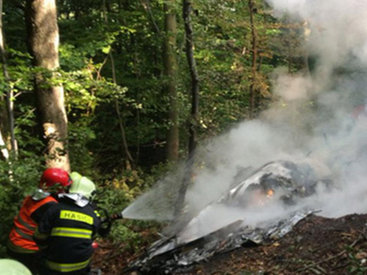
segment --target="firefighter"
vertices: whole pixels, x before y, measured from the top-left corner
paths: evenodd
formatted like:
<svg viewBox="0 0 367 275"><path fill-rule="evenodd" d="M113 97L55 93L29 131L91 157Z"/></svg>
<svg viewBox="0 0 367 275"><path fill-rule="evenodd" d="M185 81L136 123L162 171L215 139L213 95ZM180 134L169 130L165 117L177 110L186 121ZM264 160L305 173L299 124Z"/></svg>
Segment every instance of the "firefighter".
<svg viewBox="0 0 367 275"><path fill-rule="evenodd" d="M67 171L60 168L48 168L42 174L39 187L32 195L28 196L23 200L22 205L17 216L14 218L13 225L8 238L7 247L7 251L9 256L19 261L25 265L34 273L36 274L40 256L38 247L33 238L36 227L42 216L47 210L48 208L57 203L56 197L56 193L65 192L71 184L71 179Z"/></svg>
<svg viewBox="0 0 367 275"><path fill-rule="evenodd" d="M35 239L41 249L44 260L43 266L41 274L47 275L60 274L76 274L80 275L85 274L90 274L90 265L91 259L94 249L92 245L94 236L98 233L102 236L108 235L110 227L110 223L102 226L101 220L96 212L94 207L91 202L92 197L96 189L95 185L91 180L83 176L81 177L73 177L73 183L68 194L59 194L59 203L49 208L41 220L35 234Z"/></svg>

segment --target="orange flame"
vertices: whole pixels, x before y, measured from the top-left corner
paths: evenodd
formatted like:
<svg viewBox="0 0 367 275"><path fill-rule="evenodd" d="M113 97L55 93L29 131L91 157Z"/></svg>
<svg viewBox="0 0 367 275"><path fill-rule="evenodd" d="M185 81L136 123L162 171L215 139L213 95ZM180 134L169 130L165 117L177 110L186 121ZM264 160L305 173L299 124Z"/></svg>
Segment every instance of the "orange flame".
<svg viewBox="0 0 367 275"><path fill-rule="evenodd" d="M274 195L274 191L271 189L270 188L267 192L266 197L269 198L273 196Z"/></svg>

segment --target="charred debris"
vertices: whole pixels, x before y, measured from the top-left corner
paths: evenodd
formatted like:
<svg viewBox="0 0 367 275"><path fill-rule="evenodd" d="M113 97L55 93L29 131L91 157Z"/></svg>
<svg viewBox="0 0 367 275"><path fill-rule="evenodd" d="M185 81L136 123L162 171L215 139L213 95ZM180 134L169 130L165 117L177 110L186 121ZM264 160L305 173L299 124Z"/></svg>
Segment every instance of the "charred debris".
<svg viewBox="0 0 367 275"><path fill-rule="evenodd" d="M142 256L130 264L126 271L137 271L143 274L169 274L176 271L189 269L193 264L204 261L217 254L228 252L237 248L258 245L281 238L292 230L293 226L310 214L317 212L317 209L313 209L302 203L302 200L315 194L318 185L322 185L326 188L332 188L331 180L327 179L319 179L313 167L307 163L297 163L290 161L272 161L255 170L246 168L241 169L234 179L230 189L218 200L208 205L193 217L186 217L184 222L176 232L168 236L164 236L153 244ZM234 212L243 214L236 215L215 227L210 227L206 222L206 215L224 206L230 213ZM281 215L268 215L263 220L259 219L256 223L248 221L246 217L250 213L262 214L273 211L274 207L283 211Z"/></svg>

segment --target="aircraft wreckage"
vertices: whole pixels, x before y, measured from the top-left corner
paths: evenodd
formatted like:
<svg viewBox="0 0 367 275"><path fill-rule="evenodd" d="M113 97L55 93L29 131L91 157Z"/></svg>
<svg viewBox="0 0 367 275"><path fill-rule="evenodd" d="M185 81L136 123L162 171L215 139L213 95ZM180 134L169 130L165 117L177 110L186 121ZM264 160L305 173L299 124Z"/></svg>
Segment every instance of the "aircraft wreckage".
<svg viewBox="0 0 367 275"><path fill-rule="evenodd" d="M137 270L142 273L151 274L169 274L174 271L187 269L190 265L207 259L216 254L227 252L242 246L258 244L280 238L292 230L293 226L307 216L317 211L302 204L302 199L309 197L316 192L317 186L321 184L330 187L330 181L326 179L318 179L313 168L307 163L297 163L289 161L274 161L264 165L257 170L243 169L235 178L236 183L220 199L208 205L195 216L180 223L179 227L173 235L163 237L157 241L138 259L129 265L129 270ZM217 223L213 226L207 226L212 223L213 216Z"/></svg>

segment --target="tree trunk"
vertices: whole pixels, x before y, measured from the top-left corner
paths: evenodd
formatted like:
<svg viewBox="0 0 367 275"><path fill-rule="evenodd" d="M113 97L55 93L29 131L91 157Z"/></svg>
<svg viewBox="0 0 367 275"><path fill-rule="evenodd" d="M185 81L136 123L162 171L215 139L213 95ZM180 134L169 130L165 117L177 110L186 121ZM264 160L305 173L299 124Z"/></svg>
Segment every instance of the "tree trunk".
<svg viewBox="0 0 367 275"><path fill-rule="evenodd" d="M130 164L125 168L131 167L135 168L135 165L134 160L130 153L127 141L125 128L123 123L123 119L120 111L120 107L118 99L115 99L115 108L117 115L121 134L122 140L122 145L127 161ZM113 81L114 84L117 84L116 79L116 75L114 61L113 56L111 51L110 50L109 55L112 69Z"/></svg>
<svg viewBox="0 0 367 275"><path fill-rule="evenodd" d="M185 28L186 40L186 55L188 62L191 78L191 98L192 102L191 107L191 115L189 125L189 157L185 167L184 175L179 191L175 208L175 217L178 218L183 213L186 191L188 187L192 182L193 170L193 165L195 158L194 153L196 145L196 129L198 113L199 86L198 85L199 81L198 74L196 68L196 64L193 53L193 42L192 29L190 17L191 7L191 2L188 0L183 0L183 16Z"/></svg>
<svg viewBox="0 0 367 275"><path fill-rule="evenodd" d="M55 0L26 0L26 23L28 34L29 49L34 61L34 66L41 68L43 73L38 73L35 78L35 89L37 98L38 108L43 129L43 137L46 144L46 167L59 167L66 170L70 170L69 158L66 146L67 142L67 118L64 103L64 91L62 86L54 86L51 80L57 75L55 71L59 66L58 48L59 42L59 34L57 22L57 16Z"/></svg>
<svg viewBox="0 0 367 275"><path fill-rule="evenodd" d="M122 142L122 147L127 160L128 164L126 168L131 168L131 167L135 168L135 165L134 160L131 155L129 150L127 141L126 137L126 133L124 125L122 116L120 110L120 105L118 99L115 99L115 108L117 115L118 120L121 134ZM111 47L108 54L109 58L110 58L112 75L113 82L116 86L117 84L116 73L115 64L112 52L112 47ZM107 4L106 0L103 0L103 16L106 24L108 24L108 19L107 15L108 11Z"/></svg>
<svg viewBox="0 0 367 275"><path fill-rule="evenodd" d="M164 5L165 13L165 27L166 35L164 43L164 74L167 80L165 87L169 98L170 107L169 112L169 129L167 139L167 159L171 161L176 161L179 155L178 151L179 147L178 106L176 84L177 69L176 52L176 37L177 33L176 26L175 0L167 0Z"/></svg>
<svg viewBox="0 0 367 275"><path fill-rule="evenodd" d="M3 2L4 1L0 0L0 51L4 78L6 83L7 89L5 101L3 95L1 98L1 102L6 104L2 104L0 114L1 112L0 133L0 146L4 146L1 150L4 159L8 159L10 155L8 148L10 147L12 154L15 158L17 154L17 144L15 139L14 126L14 114L13 107L14 109L13 96L13 91L7 67L7 62L5 49L5 45L3 33L2 15L3 9ZM9 138L10 140L10 146L9 145Z"/></svg>
<svg viewBox="0 0 367 275"><path fill-rule="evenodd" d="M154 30L156 33L160 33L160 30L154 18L151 8L150 4L150 0L142 0L140 1L144 9L147 13L151 20L150 20L154 28Z"/></svg>
<svg viewBox="0 0 367 275"><path fill-rule="evenodd" d="M251 49L252 55L251 74L250 95L250 110L249 114L250 118L254 118L256 110L256 99L257 93L255 88L257 79L257 34L254 21L255 5L254 0L248 0L249 11L250 17L251 37L252 37L251 43L252 45Z"/></svg>
<svg viewBox="0 0 367 275"><path fill-rule="evenodd" d="M183 0L183 16L185 28L186 40L186 55L188 62L190 71L191 79L191 116L189 126L189 155L193 152L196 146L197 141L196 134L196 129L198 117L199 99L199 79L196 67L196 63L194 58L193 49L193 39L191 21L190 17L191 9L191 2L187 0Z"/></svg>

